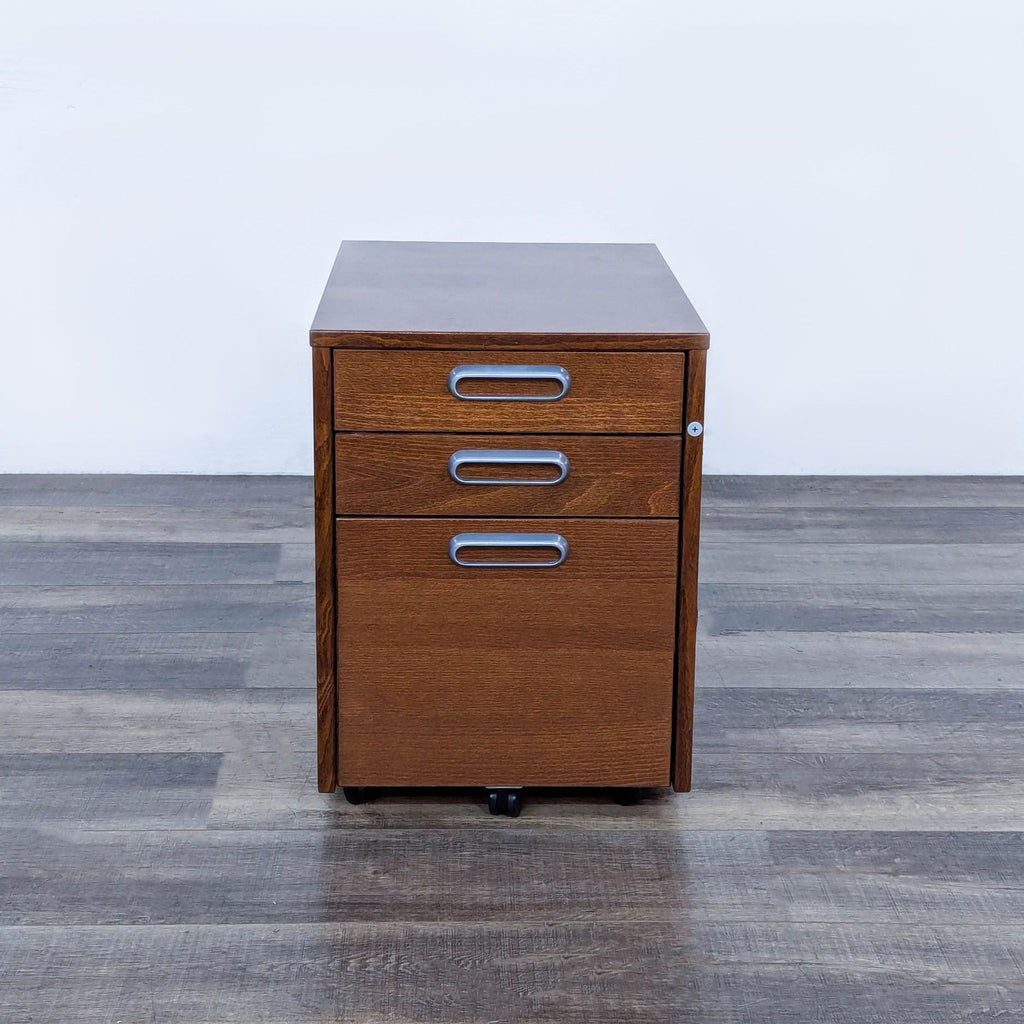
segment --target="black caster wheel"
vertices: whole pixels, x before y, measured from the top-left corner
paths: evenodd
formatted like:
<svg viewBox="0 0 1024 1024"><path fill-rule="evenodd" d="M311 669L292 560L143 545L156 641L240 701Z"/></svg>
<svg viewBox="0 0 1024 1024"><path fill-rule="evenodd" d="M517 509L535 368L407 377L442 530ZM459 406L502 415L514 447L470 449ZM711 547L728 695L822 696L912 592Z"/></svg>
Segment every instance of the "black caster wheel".
<svg viewBox="0 0 1024 1024"><path fill-rule="evenodd" d="M490 790L488 796L488 807L491 814L496 815L506 815L512 817L519 817L522 807L522 796L519 790Z"/></svg>
<svg viewBox="0 0 1024 1024"><path fill-rule="evenodd" d="M343 794L348 803L356 805L366 802L370 798L371 794L369 787L343 787Z"/></svg>
<svg viewBox="0 0 1024 1024"><path fill-rule="evenodd" d="M641 802L646 794L643 788L630 787L617 789L614 795L614 799L617 804L624 806L632 806Z"/></svg>

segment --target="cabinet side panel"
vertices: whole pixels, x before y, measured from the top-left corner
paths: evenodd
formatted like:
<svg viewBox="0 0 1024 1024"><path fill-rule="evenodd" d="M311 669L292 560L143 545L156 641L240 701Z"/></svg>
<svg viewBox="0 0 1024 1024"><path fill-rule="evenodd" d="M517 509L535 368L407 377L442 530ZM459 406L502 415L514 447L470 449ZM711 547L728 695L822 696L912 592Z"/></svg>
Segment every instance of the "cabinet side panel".
<svg viewBox="0 0 1024 1024"><path fill-rule="evenodd" d="M313 348L313 365L315 566L316 596L318 789L323 793L336 789L337 770L337 711L336 696L335 599L334 462L333 445L333 388L332 353L331 349Z"/></svg>
<svg viewBox="0 0 1024 1024"><path fill-rule="evenodd" d="M675 703L676 707L673 764L673 786L676 791L689 791L691 787L693 713L697 616L697 592L701 494L703 432L695 438L686 433L686 425L695 421L703 424L704 406L706 355L705 351L693 351L686 354L686 374L683 434L683 460L681 506L681 530L678 610L679 620Z"/></svg>

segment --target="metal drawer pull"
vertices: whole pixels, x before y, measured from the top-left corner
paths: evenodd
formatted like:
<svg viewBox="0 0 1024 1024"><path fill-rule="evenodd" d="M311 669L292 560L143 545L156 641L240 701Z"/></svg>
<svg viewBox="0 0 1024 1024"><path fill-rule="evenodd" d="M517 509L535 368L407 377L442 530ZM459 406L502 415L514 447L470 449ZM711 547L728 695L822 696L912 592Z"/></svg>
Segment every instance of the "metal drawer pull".
<svg viewBox="0 0 1024 1024"><path fill-rule="evenodd" d="M448 461L448 471L451 478L460 484L475 485L553 485L561 483L568 475L570 466L569 459L561 452L554 450L471 450L466 449L453 452ZM549 466L558 468L559 474L555 479L481 479L465 478L459 475L459 468L466 465L484 465L486 464L537 466Z"/></svg>
<svg viewBox="0 0 1024 1024"><path fill-rule="evenodd" d="M451 561L458 565L473 568L548 568L560 565L566 559L569 549L568 541L559 534L549 533L462 533L452 537L449 546L449 554ZM465 548L536 548L538 547L555 549L557 556L554 560L542 562L471 562L460 559L460 551Z"/></svg>
<svg viewBox="0 0 1024 1024"><path fill-rule="evenodd" d="M535 402L556 401L564 397L569 391L571 378L569 372L563 367L552 365L528 365L522 366L502 365L463 364L452 369L448 378L448 389L455 398L471 401L530 401ZM507 394L475 395L464 394L459 391L459 383L469 379L505 381L513 380L554 381L560 385L559 393L552 395L511 395Z"/></svg>

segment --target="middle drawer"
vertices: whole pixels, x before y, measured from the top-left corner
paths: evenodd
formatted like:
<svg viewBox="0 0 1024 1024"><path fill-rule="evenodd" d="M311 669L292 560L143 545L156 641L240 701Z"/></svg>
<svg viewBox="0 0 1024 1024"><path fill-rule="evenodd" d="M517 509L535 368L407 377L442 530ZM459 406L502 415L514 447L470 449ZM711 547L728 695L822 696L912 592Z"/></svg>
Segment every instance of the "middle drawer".
<svg viewBox="0 0 1024 1024"><path fill-rule="evenodd" d="M681 438L677 436L529 435L342 433L336 435L335 462L336 514L341 515L403 516L444 515L674 517L678 515Z"/></svg>

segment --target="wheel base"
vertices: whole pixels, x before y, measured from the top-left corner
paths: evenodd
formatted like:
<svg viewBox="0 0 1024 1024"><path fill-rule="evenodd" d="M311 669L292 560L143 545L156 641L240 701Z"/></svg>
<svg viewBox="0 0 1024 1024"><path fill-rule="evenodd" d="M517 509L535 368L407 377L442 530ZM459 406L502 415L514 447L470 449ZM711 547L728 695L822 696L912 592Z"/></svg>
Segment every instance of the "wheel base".
<svg viewBox="0 0 1024 1024"><path fill-rule="evenodd" d="M489 812L493 815L505 815L511 817L518 817L522 809L522 795L519 789L495 789L488 790L488 804Z"/></svg>
<svg viewBox="0 0 1024 1024"><path fill-rule="evenodd" d="M523 794L520 788L488 788L488 810L493 815L503 815L511 817L520 817L523 805ZM647 794L647 789L640 787L622 787L613 790L613 800L621 806L632 806L641 802ZM367 802L374 796L374 791L371 787L361 786L344 786L342 790L346 801L354 806Z"/></svg>
<svg viewBox="0 0 1024 1024"><path fill-rule="evenodd" d="M644 798L646 794L646 789L639 787L628 787L615 789L614 799L617 804L624 806L632 806L641 802Z"/></svg>

